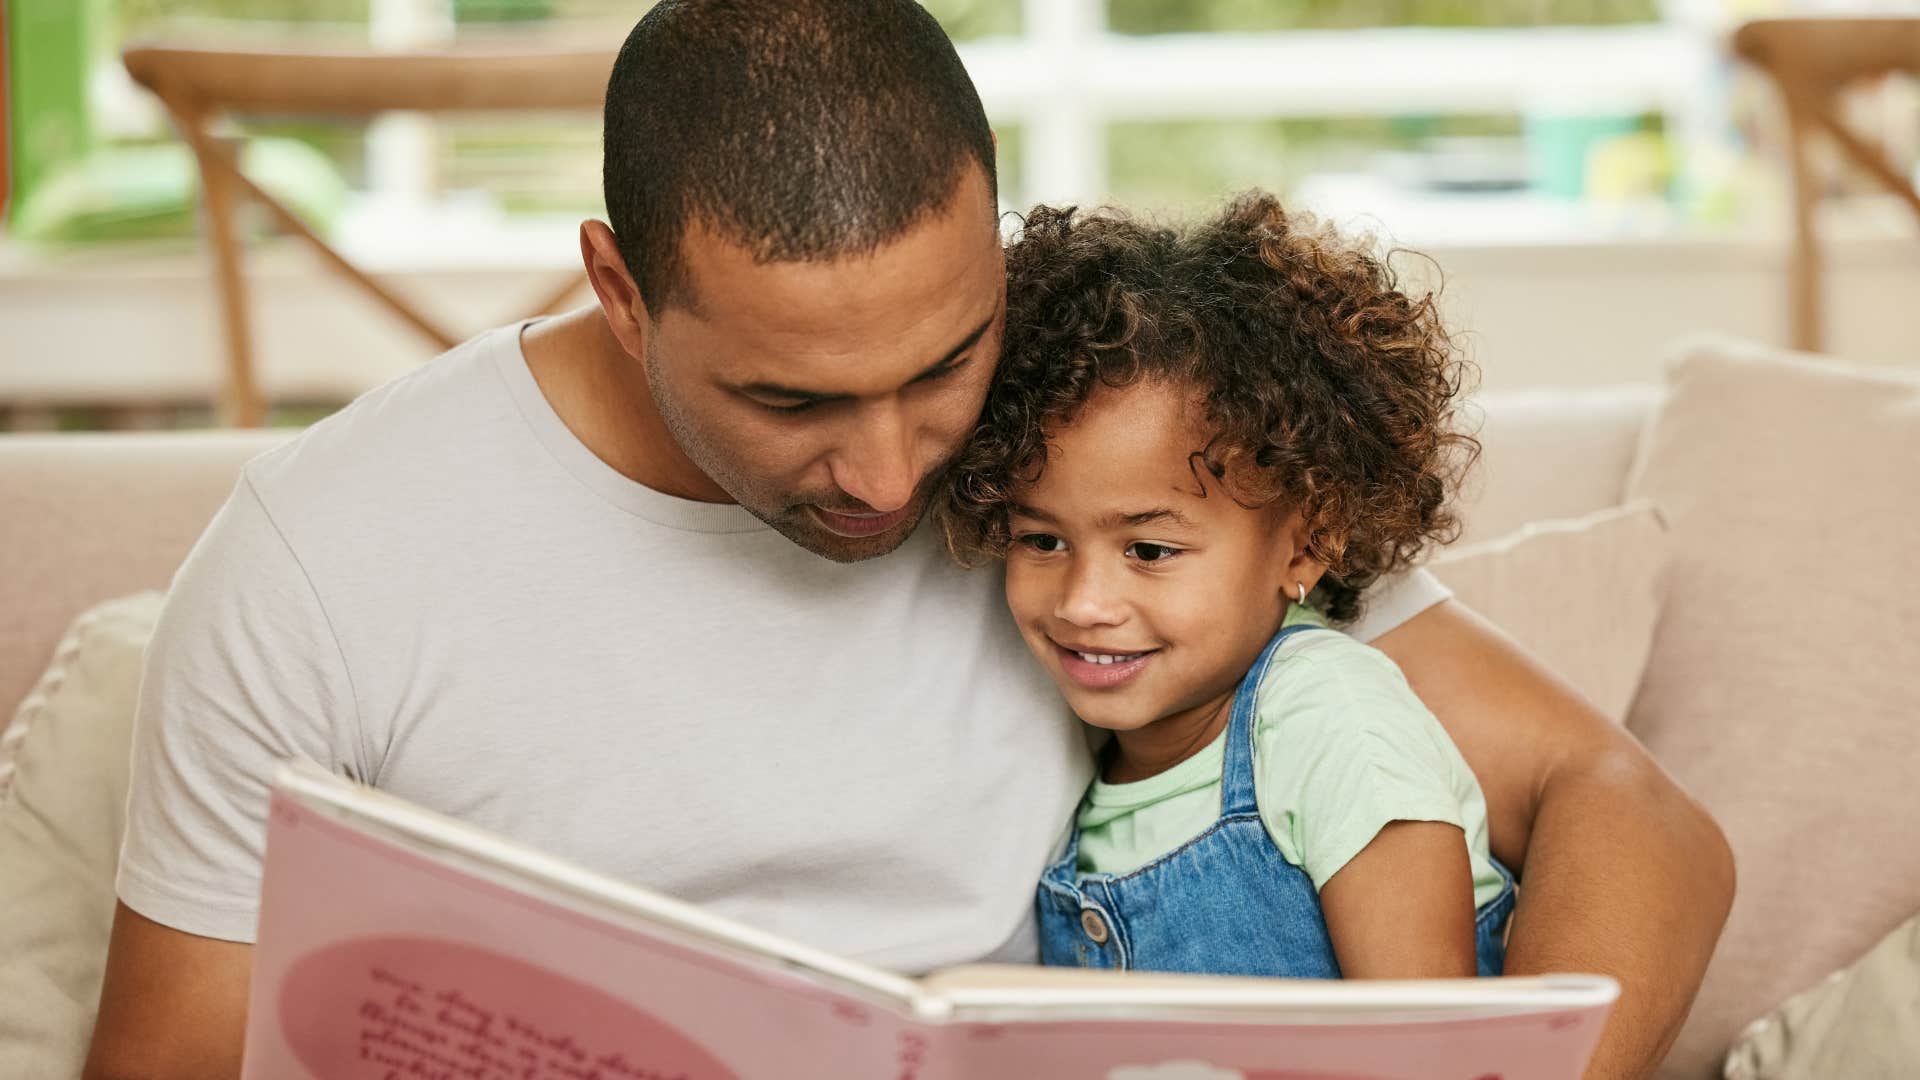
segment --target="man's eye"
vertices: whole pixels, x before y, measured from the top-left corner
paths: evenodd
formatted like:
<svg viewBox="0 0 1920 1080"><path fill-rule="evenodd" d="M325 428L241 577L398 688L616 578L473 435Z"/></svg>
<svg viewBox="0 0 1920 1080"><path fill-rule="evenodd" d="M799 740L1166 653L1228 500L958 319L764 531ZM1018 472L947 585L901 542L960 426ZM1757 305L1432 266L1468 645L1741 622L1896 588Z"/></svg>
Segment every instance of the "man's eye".
<svg viewBox="0 0 1920 1080"><path fill-rule="evenodd" d="M1024 545L1037 552L1050 553L1058 551L1064 546L1059 537L1050 534L1038 533L1029 533L1017 537L1015 542Z"/></svg>
<svg viewBox="0 0 1920 1080"><path fill-rule="evenodd" d="M914 380L914 384L923 385L938 382L958 372L967 363L967 358L961 358L952 362L924 373Z"/></svg>
<svg viewBox="0 0 1920 1080"><path fill-rule="evenodd" d="M775 404L764 402L756 402L764 408L773 413L784 415L792 415L807 411L815 407L818 403L810 400L791 404Z"/></svg>
<svg viewBox="0 0 1920 1080"><path fill-rule="evenodd" d="M1136 542L1127 546L1125 554L1146 563L1163 562L1179 554L1179 549L1148 542Z"/></svg>

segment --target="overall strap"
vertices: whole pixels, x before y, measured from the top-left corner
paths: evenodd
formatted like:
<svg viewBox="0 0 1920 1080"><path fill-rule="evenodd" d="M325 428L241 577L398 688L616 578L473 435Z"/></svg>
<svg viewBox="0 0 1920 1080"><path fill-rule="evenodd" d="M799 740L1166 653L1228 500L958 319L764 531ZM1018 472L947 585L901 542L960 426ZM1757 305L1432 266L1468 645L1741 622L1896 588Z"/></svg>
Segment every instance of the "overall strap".
<svg viewBox="0 0 1920 1080"><path fill-rule="evenodd" d="M1226 737L1221 796L1222 816L1257 813L1255 786L1254 749L1258 688L1281 643L1299 632L1326 629L1313 623L1299 623L1281 628L1265 647L1236 690Z"/></svg>

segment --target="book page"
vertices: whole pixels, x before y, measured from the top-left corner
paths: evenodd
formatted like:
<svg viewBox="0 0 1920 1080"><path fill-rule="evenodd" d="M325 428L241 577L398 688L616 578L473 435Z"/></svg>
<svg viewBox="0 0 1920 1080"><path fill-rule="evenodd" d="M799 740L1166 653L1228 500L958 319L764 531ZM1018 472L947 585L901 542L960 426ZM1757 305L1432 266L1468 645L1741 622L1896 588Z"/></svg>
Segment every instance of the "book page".
<svg viewBox="0 0 1920 1080"><path fill-rule="evenodd" d="M946 1045L964 1076L1080 1076L1095 1080L1514 1080L1518 1078L1579 1078L1596 1044L1618 986L1610 979L1586 976L1388 982L1284 980L984 966L953 968L925 978L926 992L949 1005L949 1024L965 1036Z"/></svg>
<svg viewBox="0 0 1920 1080"><path fill-rule="evenodd" d="M1409 1020L1457 1020L1470 1017L1503 1016L1605 1007L1617 996L1618 985L1610 978L1582 975L1389 981L1282 979L1101 970L978 963L938 971L920 980L924 994L945 1004L947 1016L965 1019L993 1014L1022 1015L1034 1019L1058 1018L1062 1014L1171 1016L1189 1014L1199 1019L1230 1019L1254 1014L1271 1023L1352 1022L1388 1023Z"/></svg>
<svg viewBox="0 0 1920 1080"><path fill-rule="evenodd" d="M1232 1021L1205 1022L1134 1017L1054 1021L1013 1021L1001 1024L955 1022L940 1050L960 1076L972 1077L1048 1077L1080 1080L1579 1080L1596 1043L1606 1014L1601 1010L1383 1023L1353 1016L1346 1022L1277 1022L1248 1016Z"/></svg>
<svg viewBox="0 0 1920 1080"><path fill-rule="evenodd" d="M877 996L835 990L804 974L695 947L493 881L371 835L277 790L272 805L260 928L255 953L244 1075L251 1080L346 1080L429 1077L469 1080L708 1080L780 1076L805 1080L867 1076L938 1080L926 1067L935 1050L929 1030Z"/></svg>

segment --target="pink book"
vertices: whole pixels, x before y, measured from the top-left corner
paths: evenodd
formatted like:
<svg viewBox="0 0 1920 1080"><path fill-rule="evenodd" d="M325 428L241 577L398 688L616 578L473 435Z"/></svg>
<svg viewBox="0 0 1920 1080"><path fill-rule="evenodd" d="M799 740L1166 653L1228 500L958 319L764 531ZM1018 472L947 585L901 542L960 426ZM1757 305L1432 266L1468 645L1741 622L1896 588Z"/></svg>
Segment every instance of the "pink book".
<svg viewBox="0 0 1920 1080"><path fill-rule="evenodd" d="M1599 976L1375 982L1244 979L995 966L963 966L912 979L806 947L564 862L305 765L282 770L272 800L243 1074L250 1080L884 1080L1041 1077L1098 1080L1576 1080L1594 1048L1618 986Z"/></svg>

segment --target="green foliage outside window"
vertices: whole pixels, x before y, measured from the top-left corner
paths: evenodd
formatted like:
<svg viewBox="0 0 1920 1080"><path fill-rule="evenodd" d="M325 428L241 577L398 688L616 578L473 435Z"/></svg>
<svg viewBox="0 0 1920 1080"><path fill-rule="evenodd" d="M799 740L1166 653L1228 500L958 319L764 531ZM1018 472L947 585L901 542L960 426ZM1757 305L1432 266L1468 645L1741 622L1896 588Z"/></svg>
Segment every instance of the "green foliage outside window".
<svg viewBox="0 0 1920 1080"><path fill-rule="evenodd" d="M112 6L123 34L149 31L174 23L215 19L254 22L280 22L365 23L369 14L369 0L199 0L118 0Z"/></svg>
<svg viewBox="0 0 1920 1080"><path fill-rule="evenodd" d="M923 6L935 16L949 36L957 42L980 38L1018 35L1022 30L1021 7L1019 0L923 0Z"/></svg>
<svg viewBox="0 0 1920 1080"><path fill-rule="evenodd" d="M1174 4L1163 0L1108 0L1108 22L1112 31L1129 34L1347 29L1399 26L1448 27L1481 27L1649 23L1659 18L1658 0L1186 0Z"/></svg>
<svg viewBox="0 0 1920 1080"><path fill-rule="evenodd" d="M1108 24L1113 31L1128 34L1343 29L1404 25L1438 27L1630 24L1658 19L1658 0L1108 0ZM304 22L365 22L370 0L117 0L121 24L136 27L174 18ZM455 19L461 22L531 21L549 19L629 23L650 5L634 0L452 0ZM1021 33L1021 0L923 0L956 41Z"/></svg>
<svg viewBox="0 0 1920 1080"><path fill-rule="evenodd" d="M1118 204L1163 210L1203 203L1244 187L1259 186L1284 194L1306 175L1330 171L1366 171L1382 151L1416 151L1434 137L1519 137L1520 119L1509 115L1429 117L1335 117L1331 118L1168 121L1116 123L1108 127L1108 166L1112 199Z"/></svg>

